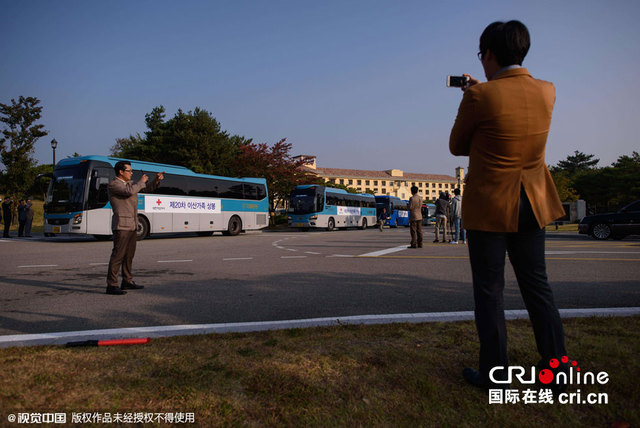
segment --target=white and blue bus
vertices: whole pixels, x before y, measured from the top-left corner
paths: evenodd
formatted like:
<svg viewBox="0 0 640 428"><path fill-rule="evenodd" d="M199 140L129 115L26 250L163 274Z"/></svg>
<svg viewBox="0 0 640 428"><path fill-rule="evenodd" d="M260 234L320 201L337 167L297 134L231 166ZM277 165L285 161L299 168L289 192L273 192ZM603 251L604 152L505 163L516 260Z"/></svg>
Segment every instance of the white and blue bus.
<svg viewBox="0 0 640 428"><path fill-rule="evenodd" d="M363 229L376 224L376 207L375 196L368 194L355 194L349 193L344 190L316 185L302 185L297 187L290 193L290 201L288 221L290 226L304 229L315 228L325 228L330 231L338 227L359 227Z"/></svg>
<svg viewBox="0 0 640 428"><path fill-rule="evenodd" d="M189 232L205 236L218 232L230 235L238 235L241 231L261 229L269 224L269 206L266 180L262 178L235 178L198 174L184 167L133 160L128 160L133 170L133 180L138 181L143 174L147 174L151 182L157 173L165 172L164 179L153 193L138 193L138 239L143 239L150 234ZM88 234L100 239L108 239L111 234L112 209L109 201L108 184L115 177L114 164L123 159L101 156L86 156L61 160L55 167L53 174L44 174L51 178L44 208L44 236L53 236L57 234Z"/></svg>
<svg viewBox="0 0 640 428"><path fill-rule="evenodd" d="M386 208L387 218L385 225L388 225L392 227L403 226L409 226L409 220L408 201L404 201L397 197L388 195L375 195L377 215L379 216L383 208Z"/></svg>

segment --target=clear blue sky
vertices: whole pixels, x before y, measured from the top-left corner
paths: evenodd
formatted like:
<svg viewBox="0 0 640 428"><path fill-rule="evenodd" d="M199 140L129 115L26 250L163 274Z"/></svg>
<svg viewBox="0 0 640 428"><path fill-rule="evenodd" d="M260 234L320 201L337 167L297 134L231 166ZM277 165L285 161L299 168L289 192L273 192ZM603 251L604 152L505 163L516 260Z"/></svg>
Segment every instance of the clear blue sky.
<svg viewBox="0 0 640 428"><path fill-rule="evenodd" d="M185 111L200 107L212 113L226 131L271 144L285 137L293 146L293 154L315 154L321 167L376 169L396 168L411 172L453 175L455 166L467 166L467 159L454 157L448 153L448 139L461 96L460 90L445 87L445 75L467 73L485 79L477 57L478 39L485 26L496 20L520 19L529 27L533 44L524 64L534 76L556 84L557 98L547 150L547 164L554 164L576 150L595 154L604 166L640 147L637 131L640 114L640 0L438 1L242 1L158 0L68 1L0 0L0 102L7 103L21 95L39 97L44 108L41 122L51 134L37 141L35 156L40 163L51 163L50 139L58 139L57 159L73 154L107 154L117 138L145 132L144 115L162 104L171 118L180 107Z"/></svg>

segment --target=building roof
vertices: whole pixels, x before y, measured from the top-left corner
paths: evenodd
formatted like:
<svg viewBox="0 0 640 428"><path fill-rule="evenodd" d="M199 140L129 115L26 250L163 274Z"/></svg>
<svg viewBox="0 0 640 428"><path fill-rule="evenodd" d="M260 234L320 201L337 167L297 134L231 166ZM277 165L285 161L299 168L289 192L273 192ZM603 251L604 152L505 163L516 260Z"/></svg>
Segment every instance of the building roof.
<svg viewBox="0 0 640 428"><path fill-rule="evenodd" d="M331 178L341 177L350 178L364 178L394 180L411 181L411 180L426 181L458 181L455 177L449 175L427 174L423 174L403 172L403 176L392 176L390 171L357 170L353 169L323 168L318 167L316 168L302 167L308 172Z"/></svg>

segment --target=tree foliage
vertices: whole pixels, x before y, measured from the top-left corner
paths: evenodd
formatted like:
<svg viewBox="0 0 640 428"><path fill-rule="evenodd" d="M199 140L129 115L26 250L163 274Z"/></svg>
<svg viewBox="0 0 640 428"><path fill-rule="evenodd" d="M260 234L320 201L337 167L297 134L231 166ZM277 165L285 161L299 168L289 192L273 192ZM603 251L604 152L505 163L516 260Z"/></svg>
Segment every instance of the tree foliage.
<svg viewBox="0 0 640 428"><path fill-rule="evenodd" d="M608 166L600 168L594 166L599 162L593 155L588 155L576 151L573 156L568 156L567 160L559 162L557 166L551 167L552 175L562 201L571 201L577 199L584 199L588 205L599 210L614 210L633 201L640 199L640 154L635 151L630 155L621 155L617 161Z"/></svg>
<svg viewBox="0 0 640 428"><path fill-rule="evenodd" d="M573 178L577 174L595 168L599 161L593 154L586 154L576 150L573 155L567 156L566 160L559 161L557 166L551 168L551 173L557 173L564 172L569 178Z"/></svg>
<svg viewBox="0 0 640 428"><path fill-rule="evenodd" d="M44 129L44 125L35 123L41 118L42 108L38 99L34 97L26 97L20 96L18 100L12 99L10 104L0 104L0 120L4 125L0 142L0 157L5 169L2 175L2 186L5 192L22 195L31 188L35 176L33 169L35 163L33 156L35 143L39 138L49 134Z"/></svg>
<svg viewBox="0 0 640 428"><path fill-rule="evenodd" d="M145 121L148 129L145 133L144 137L139 135L118 139L112 149L112 155L120 157L161 163L182 165L189 168L198 173L222 175L234 175L234 161L242 146L251 142L243 137L229 134L221 129L219 122L207 111L197 107L192 111L184 113L180 108L173 118L165 121L165 110L162 105L153 109L151 113L145 115Z"/></svg>
<svg viewBox="0 0 640 428"><path fill-rule="evenodd" d="M269 197L272 209L288 199L290 193L296 185L315 183L316 177L306 172L301 167L305 164L303 159L293 159L290 153L292 145L283 139L271 146L265 143L256 144L250 142L240 146L240 150L234 162L235 175L249 177L261 177L266 178L268 187Z"/></svg>

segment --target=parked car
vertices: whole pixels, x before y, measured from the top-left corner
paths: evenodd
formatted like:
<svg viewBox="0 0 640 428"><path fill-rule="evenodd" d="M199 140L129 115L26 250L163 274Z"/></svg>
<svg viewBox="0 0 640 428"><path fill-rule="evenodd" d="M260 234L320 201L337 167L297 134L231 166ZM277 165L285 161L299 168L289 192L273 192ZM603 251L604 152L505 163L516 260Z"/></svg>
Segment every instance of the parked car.
<svg viewBox="0 0 640 428"><path fill-rule="evenodd" d="M579 233L591 235L594 239L605 240L610 238L617 239L621 239L628 235L640 235L640 199L626 206L617 212L587 216L582 219L578 227Z"/></svg>

